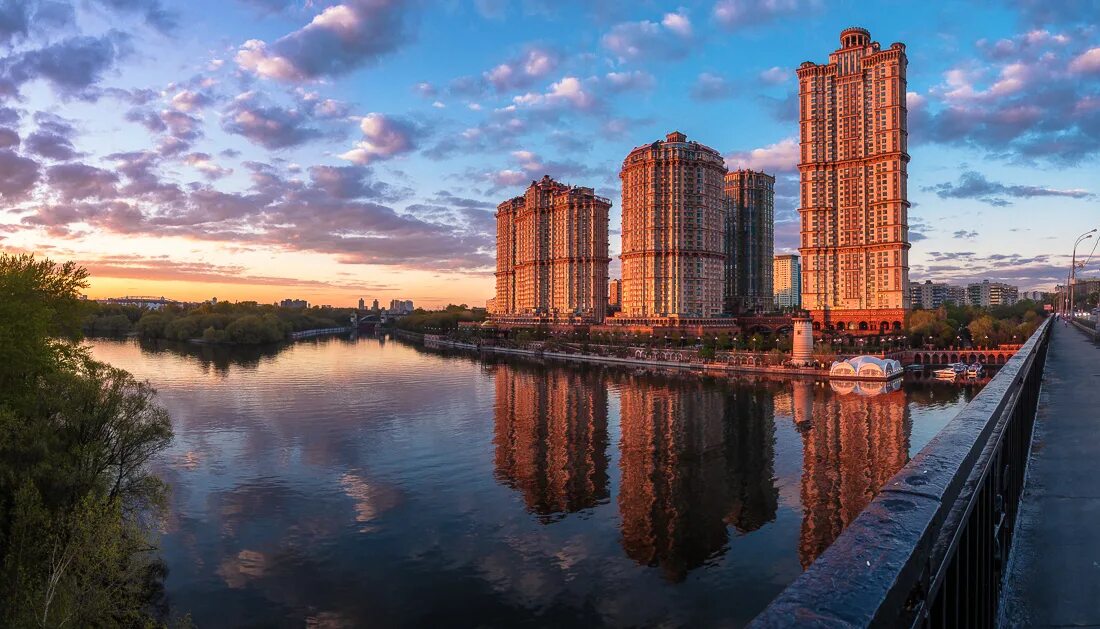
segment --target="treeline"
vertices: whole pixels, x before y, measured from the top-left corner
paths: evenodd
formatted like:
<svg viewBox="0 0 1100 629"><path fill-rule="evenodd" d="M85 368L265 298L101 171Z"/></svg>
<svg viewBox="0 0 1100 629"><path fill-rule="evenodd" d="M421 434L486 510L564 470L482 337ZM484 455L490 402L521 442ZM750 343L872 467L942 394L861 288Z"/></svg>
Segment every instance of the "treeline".
<svg viewBox="0 0 1100 629"><path fill-rule="evenodd" d="M444 332L457 329L460 322L480 322L486 320L487 312L482 308L470 308L465 304L457 305L451 304L442 310L430 311L418 308L412 313L396 320L396 327L409 331L425 333Z"/></svg>
<svg viewBox="0 0 1100 629"><path fill-rule="evenodd" d="M122 334L135 333L142 338L182 341L200 340L208 343L253 345L287 340L291 332L348 326L353 309L316 307L308 308L286 308L254 302L216 303L192 306L169 306L157 311L125 306L94 304L84 322L84 330L90 334Z"/></svg>
<svg viewBox="0 0 1100 629"><path fill-rule="evenodd" d="M911 345L918 347L930 344L940 347L957 346L986 346L1023 343L1039 326L1046 315L1042 304L1027 299L1010 306L1001 306L988 309L972 306L956 306L950 303L936 310L913 310L908 319Z"/></svg>
<svg viewBox="0 0 1100 629"><path fill-rule="evenodd" d="M159 559L153 534L166 508L167 486L148 470L148 462L169 445L173 436L168 413L155 402L153 389L124 371L93 360L79 342L89 305L78 297L87 284L85 270L70 263L61 265L27 256L0 255L0 545L0 627L132 627L164 626L166 613L163 593L164 563Z"/></svg>

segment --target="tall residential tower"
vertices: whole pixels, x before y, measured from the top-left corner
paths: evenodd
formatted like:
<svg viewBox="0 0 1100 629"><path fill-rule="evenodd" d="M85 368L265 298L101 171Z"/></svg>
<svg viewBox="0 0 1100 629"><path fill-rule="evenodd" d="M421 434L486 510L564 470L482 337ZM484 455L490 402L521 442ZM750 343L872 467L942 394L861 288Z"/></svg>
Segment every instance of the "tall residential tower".
<svg viewBox="0 0 1100 629"><path fill-rule="evenodd" d="M622 310L614 319L620 324L672 324L678 321L715 317L723 311L725 261L725 233L728 202L723 191L726 170L722 156L713 149L693 141L689 142L684 134L673 131L665 139L635 148L624 160L620 174L622 185Z"/></svg>
<svg viewBox="0 0 1100 629"><path fill-rule="evenodd" d="M774 279L773 290L775 305L779 308L801 308L800 264L798 255L789 254L774 256Z"/></svg>
<svg viewBox="0 0 1100 629"><path fill-rule="evenodd" d="M730 201L726 233L725 311L731 313L739 313L770 310L773 304L774 202L775 177L762 172L738 169L725 175L725 192Z"/></svg>
<svg viewBox="0 0 1100 629"><path fill-rule="evenodd" d="M906 65L905 45L898 42L883 50L865 29L852 27L841 32L841 47L829 55L828 64L803 63L799 68L801 205L802 303L811 313L815 327L869 334L903 327L908 302L908 243Z"/></svg>
<svg viewBox="0 0 1100 629"><path fill-rule="evenodd" d="M497 215L497 272L493 319L503 323L601 323L606 313L608 298L608 230L610 201L595 194L592 188L567 186L546 177L531 184L525 194L499 204Z"/></svg>

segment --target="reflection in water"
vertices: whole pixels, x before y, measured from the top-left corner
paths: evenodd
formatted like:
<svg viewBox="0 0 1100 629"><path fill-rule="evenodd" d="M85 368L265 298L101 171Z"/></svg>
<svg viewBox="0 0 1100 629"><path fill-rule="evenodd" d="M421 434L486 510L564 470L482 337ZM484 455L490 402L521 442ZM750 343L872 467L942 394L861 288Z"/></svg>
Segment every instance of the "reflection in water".
<svg viewBox="0 0 1100 629"><path fill-rule="evenodd" d="M267 348L232 348L95 340L93 355L151 380L172 416L177 438L156 466L173 491L161 547L169 569L166 587L174 612L190 613L198 626L366 626L475 625L734 626L748 622L853 518L882 480L941 428L981 386L905 381L903 391L870 397L834 391L828 384L761 383L751 379L649 372L427 350L374 338L326 338Z"/></svg>
<svg viewBox="0 0 1100 629"><path fill-rule="evenodd" d="M501 364L495 366L495 466L498 480L522 493L528 509L548 523L561 515L594 506L608 498L607 420L608 416L607 392L598 372L583 370L555 370L548 372L542 367Z"/></svg>
<svg viewBox="0 0 1100 629"><path fill-rule="evenodd" d="M776 516L777 494L773 480L774 424L769 395L747 387L736 391L704 380L638 375L621 382L621 485L618 502L622 521L622 545L629 556L643 565L660 566L669 580L682 581L689 571L726 548L728 522L742 531L753 531Z"/></svg>
<svg viewBox="0 0 1100 629"><path fill-rule="evenodd" d="M911 424L905 393L899 389L884 388L880 394L874 395L853 391L846 393L835 392L807 381L794 381L792 401L795 422L802 434L803 464L801 495L804 513L800 538L799 555L803 568L808 567L820 553L824 551L871 500L881 486L908 461Z"/></svg>

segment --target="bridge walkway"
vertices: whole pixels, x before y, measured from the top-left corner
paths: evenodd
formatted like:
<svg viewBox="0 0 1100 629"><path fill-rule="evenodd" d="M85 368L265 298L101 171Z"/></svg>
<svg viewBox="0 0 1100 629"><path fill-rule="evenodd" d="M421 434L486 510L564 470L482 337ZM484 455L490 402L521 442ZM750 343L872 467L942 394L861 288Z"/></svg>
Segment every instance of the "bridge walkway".
<svg viewBox="0 0 1100 629"><path fill-rule="evenodd" d="M1013 627L1100 627L1100 347L1080 332L1059 322L1053 328L1038 407L1030 460L1003 601L1002 625Z"/></svg>

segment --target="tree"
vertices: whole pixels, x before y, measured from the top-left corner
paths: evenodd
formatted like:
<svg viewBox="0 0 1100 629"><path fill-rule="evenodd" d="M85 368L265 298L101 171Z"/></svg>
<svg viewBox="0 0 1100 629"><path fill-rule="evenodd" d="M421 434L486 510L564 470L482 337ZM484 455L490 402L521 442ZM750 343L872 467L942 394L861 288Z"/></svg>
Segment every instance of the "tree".
<svg viewBox="0 0 1100 629"><path fill-rule="evenodd" d="M150 624L161 615L158 605L164 571L150 542L151 518L160 517L165 503L166 486L148 471L147 462L170 443L172 432L167 413L155 403L153 390L126 372L92 360L78 343L86 309L78 293L86 284L86 272L79 267L21 256L1 255L0 264L0 357L0 492L0 626L138 626Z"/></svg>
<svg viewBox="0 0 1100 629"><path fill-rule="evenodd" d="M35 260L32 256L0 254L0 391L7 397L21 395L31 390L38 377L72 363L84 352L70 341L80 339L87 306L80 298L80 292L87 287L87 271L71 263L58 265L48 260Z"/></svg>

